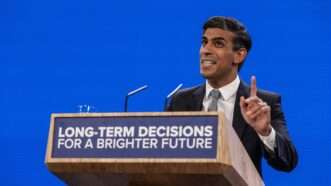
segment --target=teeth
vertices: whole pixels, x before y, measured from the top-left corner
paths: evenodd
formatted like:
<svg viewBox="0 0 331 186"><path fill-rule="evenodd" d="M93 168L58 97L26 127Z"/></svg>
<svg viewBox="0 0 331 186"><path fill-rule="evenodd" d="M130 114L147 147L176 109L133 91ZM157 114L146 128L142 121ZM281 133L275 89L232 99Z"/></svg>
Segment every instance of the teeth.
<svg viewBox="0 0 331 186"><path fill-rule="evenodd" d="M216 62L214 61L207 60L203 60L202 63L207 64L216 64Z"/></svg>

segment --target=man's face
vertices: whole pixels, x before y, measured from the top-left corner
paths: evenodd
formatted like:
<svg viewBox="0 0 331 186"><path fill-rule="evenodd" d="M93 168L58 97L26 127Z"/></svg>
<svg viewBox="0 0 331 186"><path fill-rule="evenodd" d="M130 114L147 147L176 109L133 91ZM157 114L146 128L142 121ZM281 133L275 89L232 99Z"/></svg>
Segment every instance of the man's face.
<svg viewBox="0 0 331 186"><path fill-rule="evenodd" d="M233 32L223 30L218 28L209 28L205 30L202 38L202 42L200 50L200 72L202 76L209 80L226 79L230 78L230 76L237 73L238 58L235 51L233 51L233 45L232 40L234 36Z"/></svg>

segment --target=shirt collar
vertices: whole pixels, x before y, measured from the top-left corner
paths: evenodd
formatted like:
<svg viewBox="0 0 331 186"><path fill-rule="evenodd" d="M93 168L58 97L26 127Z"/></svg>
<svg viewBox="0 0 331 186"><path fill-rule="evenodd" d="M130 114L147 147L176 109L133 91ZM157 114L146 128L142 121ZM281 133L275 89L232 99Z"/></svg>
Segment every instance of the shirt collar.
<svg viewBox="0 0 331 186"><path fill-rule="evenodd" d="M236 80L234 80L228 84L218 89L221 92L222 96L222 97L225 101L232 97L234 95L235 95L238 89L240 84L240 80L238 74L235 79ZM214 89L208 82L207 80L206 83L206 92L205 97L207 97L209 95L210 91Z"/></svg>

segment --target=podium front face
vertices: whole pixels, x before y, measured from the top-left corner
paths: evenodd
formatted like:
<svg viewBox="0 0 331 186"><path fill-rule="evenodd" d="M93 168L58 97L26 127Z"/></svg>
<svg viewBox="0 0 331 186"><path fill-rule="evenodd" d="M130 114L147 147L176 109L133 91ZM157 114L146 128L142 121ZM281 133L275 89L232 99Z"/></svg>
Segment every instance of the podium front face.
<svg viewBox="0 0 331 186"><path fill-rule="evenodd" d="M102 113L52 114L46 156L46 163L50 171L52 172L69 185L163 185L264 185L260 177L231 126L224 122L223 113L211 112L154 112L152 113Z"/></svg>

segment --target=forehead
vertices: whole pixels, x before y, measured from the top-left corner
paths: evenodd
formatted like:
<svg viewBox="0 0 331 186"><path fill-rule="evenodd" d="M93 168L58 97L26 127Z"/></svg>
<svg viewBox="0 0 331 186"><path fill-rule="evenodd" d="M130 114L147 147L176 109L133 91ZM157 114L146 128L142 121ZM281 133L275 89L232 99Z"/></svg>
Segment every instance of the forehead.
<svg viewBox="0 0 331 186"><path fill-rule="evenodd" d="M222 38L227 41L231 41L233 39L234 35L234 33L218 28L208 28L204 31L203 36L204 37L208 39Z"/></svg>

